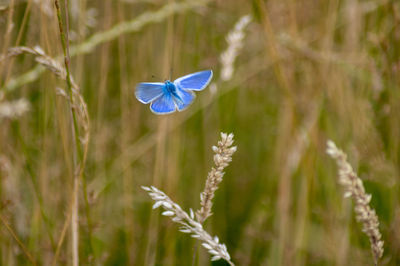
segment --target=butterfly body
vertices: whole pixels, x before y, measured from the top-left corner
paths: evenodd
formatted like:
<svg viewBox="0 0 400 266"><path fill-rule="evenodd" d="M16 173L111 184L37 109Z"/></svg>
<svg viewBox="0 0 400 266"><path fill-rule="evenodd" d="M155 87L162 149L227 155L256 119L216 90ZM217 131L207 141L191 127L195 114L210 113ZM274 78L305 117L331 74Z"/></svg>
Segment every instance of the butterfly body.
<svg viewBox="0 0 400 266"><path fill-rule="evenodd" d="M144 104L150 104L150 108L153 113L160 114L166 114L174 112L177 110L182 111L193 102L195 95L193 91L201 91L208 85L212 77L212 71L210 70L198 72L181 77L172 82L167 80L163 83L147 83L149 82L139 83L136 87L135 95L137 99Z"/></svg>
<svg viewBox="0 0 400 266"><path fill-rule="evenodd" d="M169 94L176 98L173 99L179 100L177 101L183 102L183 101L180 96L179 96L177 92L177 88L175 84L172 82L168 80L166 80L163 89L164 94Z"/></svg>

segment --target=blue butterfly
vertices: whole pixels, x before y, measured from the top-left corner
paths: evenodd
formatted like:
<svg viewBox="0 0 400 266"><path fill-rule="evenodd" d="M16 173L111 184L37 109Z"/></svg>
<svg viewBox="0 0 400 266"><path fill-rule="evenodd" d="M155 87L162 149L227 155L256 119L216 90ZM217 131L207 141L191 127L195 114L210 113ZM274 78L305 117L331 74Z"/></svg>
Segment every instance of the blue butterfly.
<svg viewBox="0 0 400 266"><path fill-rule="evenodd" d="M182 111L193 102L195 95L193 91L201 91L210 83L213 73L211 70L205 70L184 76L177 79L173 82L166 80L165 83L139 83L136 87L135 95L139 101L145 104L151 103L150 108L153 113L158 114L167 114L177 111L175 110Z"/></svg>

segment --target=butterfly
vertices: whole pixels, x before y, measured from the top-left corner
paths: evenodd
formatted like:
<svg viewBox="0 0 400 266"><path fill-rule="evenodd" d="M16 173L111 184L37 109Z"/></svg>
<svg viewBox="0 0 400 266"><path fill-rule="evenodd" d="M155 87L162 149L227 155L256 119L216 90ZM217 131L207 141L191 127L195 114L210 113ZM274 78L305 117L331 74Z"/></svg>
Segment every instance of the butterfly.
<svg viewBox="0 0 400 266"><path fill-rule="evenodd" d="M206 70L183 76L172 82L167 80L163 83L158 82L150 83L146 82L140 83L136 86L135 97L141 102L145 104L151 103L150 106L151 111L156 114L167 114L175 112L177 110L182 111L192 103L195 97L194 91L201 91L209 84L214 73L210 70Z"/></svg>

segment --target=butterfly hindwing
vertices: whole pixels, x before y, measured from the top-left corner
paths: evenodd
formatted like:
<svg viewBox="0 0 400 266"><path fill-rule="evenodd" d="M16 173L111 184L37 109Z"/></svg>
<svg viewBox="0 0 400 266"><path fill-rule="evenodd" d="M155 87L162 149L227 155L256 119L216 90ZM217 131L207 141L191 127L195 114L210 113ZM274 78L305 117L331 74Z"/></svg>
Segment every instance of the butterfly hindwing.
<svg viewBox="0 0 400 266"><path fill-rule="evenodd" d="M159 97L151 103L150 108L152 111L153 112L157 114L166 114L174 112L176 109L175 103L173 97L169 92L165 92L162 96Z"/></svg>
<svg viewBox="0 0 400 266"><path fill-rule="evenodd" d="M140 83L136 86L136 90L135 93L137 99L141 102L145 104L147 104L153 101L162 95L164 90L165 84L163 83Z"/></svg>
<svg viewBox="0 0 400 266"><path fill-rule="evenodd" d="M211 80L213 73L211 70L204 70L206 71L202 71L190 74L182 77L175 80L174 83L176 86L185 90L201 91L202 90L208 85Z"/></svg>
<svg viewBox="0 0 400 266"><path fill-rule="evenodd" d="M178 97L174 97L175 102L178 109L180 111L184 110L184 109L192 103L195 97L195 95L193 92L187 91L178 87L176 89L176 93Z"/></svg>

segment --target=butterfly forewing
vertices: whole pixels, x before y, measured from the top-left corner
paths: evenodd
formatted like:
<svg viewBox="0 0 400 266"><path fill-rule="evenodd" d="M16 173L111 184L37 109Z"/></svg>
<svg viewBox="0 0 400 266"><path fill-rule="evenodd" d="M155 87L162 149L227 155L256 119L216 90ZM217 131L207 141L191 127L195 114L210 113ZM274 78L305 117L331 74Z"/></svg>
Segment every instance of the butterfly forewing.
<svg viewBox="0 0 400 266"><path fill-rule="evenodd" d="M174 82L175 85L183 89L187 90L200 91L202 90L208 85L211 80L213 73L211 70L205 70L207 71L202 71L190 74L177 79Z"/></svg>
<svg viewBox="0 0 400 266"><path fill-rule="evenodd" d="M164 90L165 84L163 83L139 83L136 88L136 90L135 94L137 99L141 102L145 104L147 104L153 101L162 95Z"/></svg>

